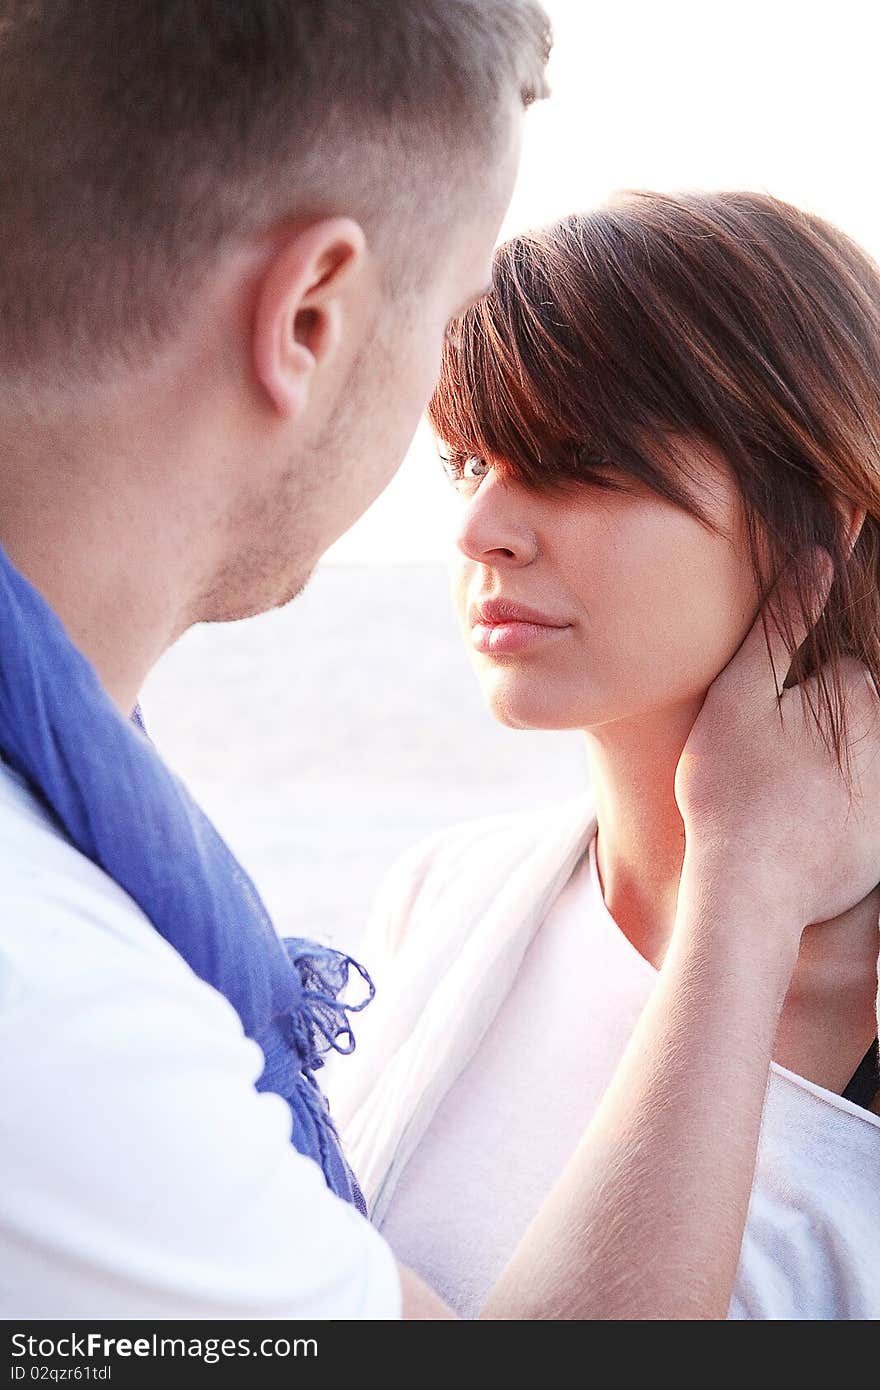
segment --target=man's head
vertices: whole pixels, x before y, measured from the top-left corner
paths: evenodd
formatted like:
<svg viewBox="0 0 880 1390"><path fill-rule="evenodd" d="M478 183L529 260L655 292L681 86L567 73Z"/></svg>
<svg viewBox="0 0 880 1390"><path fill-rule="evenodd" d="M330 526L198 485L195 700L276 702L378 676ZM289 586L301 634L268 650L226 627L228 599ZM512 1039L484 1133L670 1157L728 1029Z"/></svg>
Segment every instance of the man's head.
<svg viewBox="0 0 880 1390"><path fill-rule="evenodd" d="M219 449L177 472L181 496L210 495L211 561L204 565L201 617L230 617L283 600L299 586L323 551L379 493L399 463L434 380L445 324L488 283L491 247L513 184L521 109L541 94L549 41L546 17L533 0L208 0L154 0L144 7L105 0L0 0L0 77L5 95L0 117L0 237L0 414L7 419L51 413L83 421L92 440L104 414L121 432L132 393L155 395L157 444L170 410L182 410L181 430L209 441L212 421Z"/></svg>

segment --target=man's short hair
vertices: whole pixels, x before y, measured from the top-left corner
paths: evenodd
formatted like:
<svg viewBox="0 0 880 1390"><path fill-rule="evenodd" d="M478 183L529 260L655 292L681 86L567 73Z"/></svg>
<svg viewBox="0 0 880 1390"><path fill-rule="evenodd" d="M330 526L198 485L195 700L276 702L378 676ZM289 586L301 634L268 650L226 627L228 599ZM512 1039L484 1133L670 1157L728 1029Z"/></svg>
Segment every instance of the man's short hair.
<svg viewBox="0 0 880 1390"><path fill-rule="evenodd" d="M59 0L0 0L0 371L6 380L64 373L90 377L116 364L144 359L185 316L187 299L223 251L285 219L344 214L358 218L378 243L390 236L410 247L432 214L429 188L439 209L462 193L460 170L475 171L481 158L490 158L506 99L518 93L525 105L545 94L544 74L550 43L548 19L534 0Z"/></svg>

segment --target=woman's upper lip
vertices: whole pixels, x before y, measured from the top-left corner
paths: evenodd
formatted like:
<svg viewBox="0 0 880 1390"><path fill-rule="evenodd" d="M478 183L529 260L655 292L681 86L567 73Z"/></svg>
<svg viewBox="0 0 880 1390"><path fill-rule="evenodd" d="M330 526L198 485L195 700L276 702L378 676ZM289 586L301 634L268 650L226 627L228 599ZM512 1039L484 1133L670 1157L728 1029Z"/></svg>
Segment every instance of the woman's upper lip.
<svg viewBox="0 0 880 1390"><path fill-rule="evenodd" d="M521 604L505 599L495 598L474 603L470 609L470 625L484 624L490 627L506 623L525 623L558 628L567 627L571 625L568 621L558 619Z"/></svg>

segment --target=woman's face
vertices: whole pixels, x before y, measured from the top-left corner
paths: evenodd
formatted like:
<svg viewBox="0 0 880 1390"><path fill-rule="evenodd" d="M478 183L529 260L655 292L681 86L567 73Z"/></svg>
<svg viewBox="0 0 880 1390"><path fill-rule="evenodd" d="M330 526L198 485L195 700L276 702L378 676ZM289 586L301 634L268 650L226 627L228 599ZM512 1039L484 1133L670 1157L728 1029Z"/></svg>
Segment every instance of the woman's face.
<svg viewBox="0 0 880 1390"><path fill-rule="evenodd" d="M681 446L700 480L697 496L723 533L715 536L701 522L636 482L623 479L627 492L602 491L585 483L565 498L536 495L517 483L505 481L491 468L482 478L461 482L462 508L455 587L457 609L484 693L495 717L513 728L590 729L700 702L713 679L730 660L755 619L759 598L746 548L739 494L727 466L693 447Z"/></svg>

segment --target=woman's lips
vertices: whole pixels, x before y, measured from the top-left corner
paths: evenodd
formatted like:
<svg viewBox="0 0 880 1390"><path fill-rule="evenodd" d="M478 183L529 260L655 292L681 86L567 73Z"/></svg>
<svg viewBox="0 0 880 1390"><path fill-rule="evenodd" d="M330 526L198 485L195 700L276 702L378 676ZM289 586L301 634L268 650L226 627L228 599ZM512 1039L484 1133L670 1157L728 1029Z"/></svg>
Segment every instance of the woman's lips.
<svg viewBox="0 0 880 1390"><path fill-rule="evenodd" d="M540 643L559 637L570 630L570 625L562 626L520 621L509 621L490 623L478 621L472 625L471 634L472 645L476 651L489 655L509 654L523 651Z"/></svg>
<svg viewBox="0 0 880 1390"><path fill-rule="evenodd" d="M470 614L472 644L476 650L485 654L496 655L518 652L551 639L569 630L572 624L558 621L548 615L506 599L495 598L473 605Z"/></svg>

